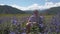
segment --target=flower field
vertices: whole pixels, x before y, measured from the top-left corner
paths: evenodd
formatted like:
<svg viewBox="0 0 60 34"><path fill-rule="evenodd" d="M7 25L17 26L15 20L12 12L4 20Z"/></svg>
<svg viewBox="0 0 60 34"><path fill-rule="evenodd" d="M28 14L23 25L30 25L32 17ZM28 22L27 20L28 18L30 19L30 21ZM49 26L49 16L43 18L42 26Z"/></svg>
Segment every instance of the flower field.
<svg viewBox="0 0 60 34"><path fill-rule="evenodd" d="M0 14L0 34L26 34L26 24L30 15L31 14ZM45 14L43 23L45 27L44 31L45 29L44 34L60 34L60 16L56 15L58 16L54 15L46 15ZM40 33L37 28L37 31L33 32L35 31L31 31L30 34L40 34ZM31 28L31 30L32 30L32 29Z"/></svg>

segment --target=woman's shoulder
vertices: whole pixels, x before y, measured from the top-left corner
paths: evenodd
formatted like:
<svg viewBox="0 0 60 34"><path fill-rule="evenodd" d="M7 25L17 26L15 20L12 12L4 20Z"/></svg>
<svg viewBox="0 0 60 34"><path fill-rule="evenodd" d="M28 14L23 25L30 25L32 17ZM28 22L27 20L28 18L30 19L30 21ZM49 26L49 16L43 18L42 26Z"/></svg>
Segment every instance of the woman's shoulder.
<svg viewBox="0 0 60 34"><path fill-rule="evenodd" d="M40 16L40 18L44 18L44 16Z"/></svg>

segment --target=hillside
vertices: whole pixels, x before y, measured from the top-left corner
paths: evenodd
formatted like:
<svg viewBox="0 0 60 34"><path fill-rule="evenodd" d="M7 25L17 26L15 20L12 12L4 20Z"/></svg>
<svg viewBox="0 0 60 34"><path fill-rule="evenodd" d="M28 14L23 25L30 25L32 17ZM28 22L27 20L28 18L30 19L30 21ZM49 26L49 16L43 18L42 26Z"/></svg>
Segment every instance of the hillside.
<svg viewBox="0 0 60 34"><path fill-rule="evenodd" d="M7 5L2 5L4 6L0 5L0 14L22 14L26 12L23 11L18 9Z"/></svg>
<svg viewBox="0 0 60 34"><path fill-rule="evenodd" d="M24 13L28 14L32 14L34 10L29 10L23 11L19 9L6 5L2 5L4 6L0 5L0 14L24 14ZM60 7L52 7L52 8L44 10L39 10L38 9L39 13L46 14L53 14L60 13Z"/></svg>
<svg viewBox="0 0 60 34"><path fill-rule="evenodd" d="M52 8L44 10L43 9L43 13L50 14L55 14L60 13L60 7L52 7Z"/></svg>

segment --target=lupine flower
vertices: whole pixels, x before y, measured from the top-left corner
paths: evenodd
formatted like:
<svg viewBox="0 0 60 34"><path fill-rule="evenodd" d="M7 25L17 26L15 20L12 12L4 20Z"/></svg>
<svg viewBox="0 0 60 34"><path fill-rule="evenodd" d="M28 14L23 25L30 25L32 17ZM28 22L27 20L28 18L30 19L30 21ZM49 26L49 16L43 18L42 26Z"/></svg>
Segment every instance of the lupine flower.
<svg viewBox="0 0 60 34"><path fill-rule="evenodd" d="M40 27L44 27L44 25L43 24L39 24Z"/></svg>
<svg viewBox="0 0 60 34"><path fill-rule="evenodd" d="M18 21L16 17L14 16L11 21L14 25L17 25Z"/></svg>
<svg viewBox="0 0 60 34"><path fill-rule="evenodd" d="M9 34L16 34L16 33L12 31L11 30Z"/></svg>
<svg viewBox="0 0 60 34"><path fill-rule="evenodd" d="M55 31L58 32L59 31L60 19L59 14L58 14L54 16L53 16L51 25L54 26L55 26ZM51 29L54 28L53 26Z"/></svg>
<svg viewBox="0 0 60 34"><path fill-rule="evenodd" d="M3 20L0 19L0 24L1 24Z"/></svg>

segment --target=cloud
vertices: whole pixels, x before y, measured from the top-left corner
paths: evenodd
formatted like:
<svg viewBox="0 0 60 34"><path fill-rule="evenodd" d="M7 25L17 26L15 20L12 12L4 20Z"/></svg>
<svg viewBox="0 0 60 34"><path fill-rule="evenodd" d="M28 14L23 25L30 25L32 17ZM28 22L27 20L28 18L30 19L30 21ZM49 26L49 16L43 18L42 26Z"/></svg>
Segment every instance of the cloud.
<svg viewBox="0 0 60 34"><path fill-rule="evenodd" d="M60 6L60 2L56 3L51 2L47 2L43 5L36 4L36 3L26 7L19 6L14 4L10 5L11 6L17 8L21 10L33 10L38 9L43 10L44 9L48 9L52 7L56 7ZM5 4L0 4L0 5L4 5Z"/></svg>
<svg viewBox="0 0 60 34"><path fill-rule="evenodd" d="M1 5L6 5L4 4L0 4Z"/></svg>
<svg viewBox="0 0 60 34"><path fill-rule="evenodd" d="M49 0L44 0L47 1Z"/></svg>
<svg viewBox="0 0 60 34"><path fill-rule="evenodd" d="M33 10L38 9L43 10L44 9L48 9L52 7L56 7L60 6L60 2L56 3L50 2L46 2L44 5L34 4L31 5L26 7L22 7L20 6L14 5L15 7L20 9L23 10Z"/></svg>
<svg viewBox="0 0 60 34"><path fill-rule="evenodd" d="M11 6L22 10L34 10L39 8L39 5L38 4L34 4L26 7L18 6L14 4L13 5L9 5Z"/></svg>
<svg viewBox="0 0 60 34"><path fill-rule="evenodd" d="M52 7L56 7L60 6L60 2L56 3L50 2L46 2L44 6L43 7L47 9L48 9Z"/></svg>
<svg viewBox="0 0 60 34"><path fill-rule="evenodd" d="M39 5L38 4L34 4L27 7L30 11L31 10L39 9Z"/></svg>
<svg viewBox="0 0 60 34"><path fill-rule="evenodd" d="M21 10L27 10L26 7L18 6L14 4L13 5L9 5L16 8L17 8Z"/></svg>

